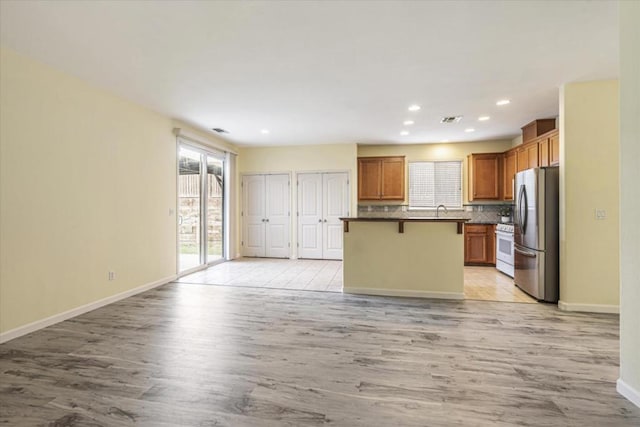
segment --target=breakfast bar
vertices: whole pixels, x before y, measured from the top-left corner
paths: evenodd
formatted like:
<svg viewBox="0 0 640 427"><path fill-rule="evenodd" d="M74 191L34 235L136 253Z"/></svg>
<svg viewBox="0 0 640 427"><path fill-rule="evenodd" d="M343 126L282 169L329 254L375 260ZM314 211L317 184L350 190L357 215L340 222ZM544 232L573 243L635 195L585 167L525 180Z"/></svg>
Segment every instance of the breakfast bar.
<svg viewBox="0 0 640 427"><path fill-rule="evenodd" d="M465 218L401 217L403 218L357 217L355 218L342 218L344 253L343 257L344 281L343 291L346 293L378 295L454 299L463 299L464 277L463 273L464 255L464 245L462 227L469 219Z"/></svg>

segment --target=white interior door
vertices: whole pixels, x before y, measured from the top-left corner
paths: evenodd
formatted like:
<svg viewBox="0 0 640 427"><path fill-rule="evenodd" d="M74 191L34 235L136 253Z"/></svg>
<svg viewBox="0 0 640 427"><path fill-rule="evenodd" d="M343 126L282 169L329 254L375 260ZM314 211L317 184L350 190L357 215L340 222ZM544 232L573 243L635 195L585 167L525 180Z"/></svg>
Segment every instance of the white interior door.
<svg viewBox="0 0 640 427"><path fill-rule="evenodd" d="M283 174L265 176L266 218L265 257L284 258L288 258L290 251L290 185L289 175Z"/></svg>
<svg viewBox="0 0 640 427"><path fill-rule="evenodd" d="M264 257L266 252L265 247L266 216L265 209L266 205L265 194L265 175L252 175L243 177L243 254L247 256Z"/></svg>
<svg viewBox="0 0 640 427"><path fill-rule="evenodd" d="M308 258L319 259L323 258L323 246L322 242L323 234L323 174L319 173L298 174L298 258Z"/></svg>
<svg viewBox="0 0 640 427"><path fill-rule="evenodd" d="M342 259L343 255L343 225L339 218L349 216L349 198L348 177L348 173L325 173L322 180L323 190L323 226L322 237L323 249L322 251L324 259Z"/></svg>

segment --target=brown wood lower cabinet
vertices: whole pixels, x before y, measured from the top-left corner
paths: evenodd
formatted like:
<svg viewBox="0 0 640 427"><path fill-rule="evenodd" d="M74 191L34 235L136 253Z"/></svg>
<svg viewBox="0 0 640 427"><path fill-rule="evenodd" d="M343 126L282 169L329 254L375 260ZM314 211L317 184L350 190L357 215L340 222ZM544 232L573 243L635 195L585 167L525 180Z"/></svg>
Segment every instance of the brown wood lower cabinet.
<svg viewBox="0 0 640 427"><path fill-rule="evenodd" d="M464 265L495 265L495 225L491 224L465 224L464 239Z"/></svg>

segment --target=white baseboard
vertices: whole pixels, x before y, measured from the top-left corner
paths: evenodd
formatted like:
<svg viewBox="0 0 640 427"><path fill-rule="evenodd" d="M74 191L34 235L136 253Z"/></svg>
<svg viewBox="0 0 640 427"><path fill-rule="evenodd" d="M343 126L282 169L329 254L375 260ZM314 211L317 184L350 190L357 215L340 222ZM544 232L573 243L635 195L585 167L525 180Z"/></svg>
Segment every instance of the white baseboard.
<svg viewBox="0 0 640 427"><path fill-rule="evenodd" d="M616 385L616 389L619 394L623 396L637 406L640 407L640 391L635 389L626 383L622 379L618 379Z"/></svg>
<svg viewBox="0 0 640 427"><path fill-rule="evenodd" d="M619 305L590 304L568 303L563 301L559 301L558 304L559 309L565 311L585 312L598 313L604 313L619 314L620 310Z"/></svg>
<svg viewBox="0 0 640 427"><path fill-rule="evenodd" d="M461 292L449 292L427 291L411 290L393 289L371 288L347 287L343 287L343 293L369 295L383 296L404 297L440 299L444 299L463 300L465 295Z"/></svg>
<svg viewBox="0 0 640 427"><path fill-rule="evenodd" d="M170 282L176 280L177 275L173 275L159 280L95 301L49 317L18 327L0 334L0 344L25 335L88 312L115 302L146 291Z"/></svg>

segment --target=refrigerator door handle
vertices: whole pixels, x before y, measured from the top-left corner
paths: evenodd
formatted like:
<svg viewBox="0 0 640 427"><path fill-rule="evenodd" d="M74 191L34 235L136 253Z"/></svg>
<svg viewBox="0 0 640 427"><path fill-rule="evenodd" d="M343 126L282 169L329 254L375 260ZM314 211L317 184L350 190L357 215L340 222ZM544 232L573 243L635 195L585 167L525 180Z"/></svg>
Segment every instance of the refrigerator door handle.
<svg viewBox="0 0 640 427"><path fill-rule="evenodd" d="M514 247L514 251L515 251L524 256L532 258L536 258L536 253L528 251L524 251L515 246Z"/></svg>
<svg viewBox="0 0 640 427"><path fill-rule="evenodd" d="M519 202L518 207L518 224L522 234L526 234L528 210L528 205L525 185L521 185L520 188L518 198Z"/></svg>

